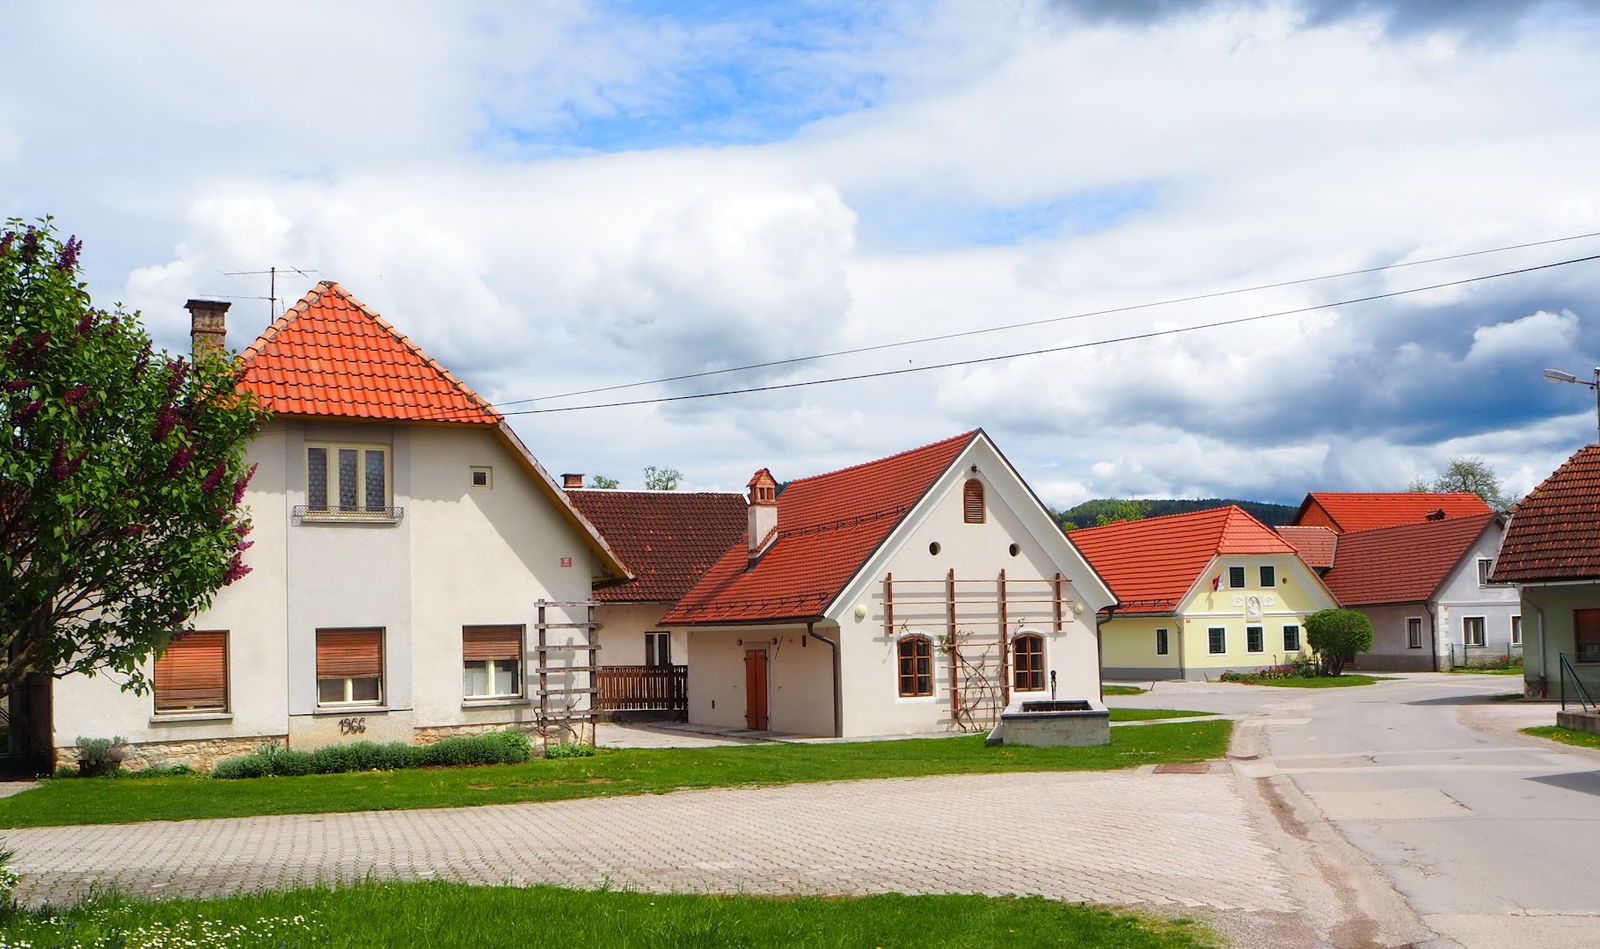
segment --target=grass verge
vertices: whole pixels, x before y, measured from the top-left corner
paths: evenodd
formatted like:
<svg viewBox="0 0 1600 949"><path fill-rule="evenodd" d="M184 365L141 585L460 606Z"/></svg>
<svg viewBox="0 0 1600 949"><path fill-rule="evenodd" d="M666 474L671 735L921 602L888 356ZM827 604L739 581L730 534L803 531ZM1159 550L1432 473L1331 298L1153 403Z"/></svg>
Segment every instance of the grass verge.
<svg viewBox="0 0 1600 949"><path fill-rule="evenodd" d="M784 784L836 780L1031 771L1110 770L1154 763L1196 761L1220 757L1226 750L1233 723L1220 720L1113 730L1111 745L1085 748L1040 748L1009 745L986 747L982 736L829 744L775 744L683 749L606 749L592 757L536 760L524 764L227 780L190 776L127 780L73 779L46 780L40 788L0 800L0 828L264 815L446 807L664 792L684 788Z"/></svg>
<svg viewBox="0 0 1600 949"><path fill-rule="evenodd" d="M431 949L538 946L605 947L1039 946L1106 946L1169 949L1217 946L1212 933L1196 921L1159 919L1040 898L946 895L780 898L567 890L553 887L477 887L445 882L368 883L337 889L305 889L210 900L139 901L113 896L93 900L64 912L17 912L0 922L5 945L66 945L142 947L225 945L232 947L322 947L427 946Z"/></svg>
<svg viewBox="0 0 1600 949"><path fill-rule="evenodd" d="M1391 680L1397 677L1354 674L1346 674L1334 677L1268 679L1243 681L1243 684L1287 688L1315 689L1364 686L1373 684L1379 681Z"/></svg>
<svg viewBox="0 0 1600 949"><path fill-rule="evenodd" d="M1111 722L1137 721L1184 718L1213 715L1219 713L1190 710L1129 708L1109 708Z"/></svg>
<svg viewBox="0 0 1600 949"><path fill-rule="evenodd" d="M1458 674L1470 674L1489 675L1520 676L1524 674L1524 668L1520 667L1500 668L1472 667L1457 667L1448 671Z"/></svg>
<svg viewBox="0 0 1600 949"><path fill-rule="evenodd" d="M1600 734L1566 728L1558 726L1538 726L1522 729L1522 733L1580 747L1600 749Z"/></svg>
<svg viewBox="0 0 1600 949"><path fill-rule="evenodd" d="M1102 685L1102 691L1103 695L1138 695L1146 693L1148 690L1144 688L1127 685Z"/></svg>

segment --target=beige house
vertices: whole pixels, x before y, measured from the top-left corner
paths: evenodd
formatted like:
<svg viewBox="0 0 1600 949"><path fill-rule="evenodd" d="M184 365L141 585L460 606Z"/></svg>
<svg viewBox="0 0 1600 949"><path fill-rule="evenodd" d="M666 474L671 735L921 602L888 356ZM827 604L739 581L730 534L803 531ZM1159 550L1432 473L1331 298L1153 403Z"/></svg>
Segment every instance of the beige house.
<svg viewBox="0 0 1600 949"><path fill-rule="evenodd" d="M746 532L661 621L686 633L690 722L817 736L857 737L986 729L1000 712L1017 693L1098 698L1100 694L1095 615L1116 599L1053 521L1048 512L986 434L979 430L876 461L788 483L780 492L773 474L763 468L749 482Z"/></svg>
<svg viewBox="0 0 1600 949"><path fill-rule="evenodd" d="M629 571L492 408L404 336L336 284L324 281L269 327L242 355L243 385L261 397L274 419L247 449L257 471L243 499L254 525L249 576L227 587L153 665L154 695L124 693L115 675L69 676L55 684L52 742L69 757L77 736L125 736L139 759L208 763L271 739L299 748L353 739L424 741L452 733L587 720L587 674L558 668L586 666L591 585L597 580L628 578ZM199 343L220 345L225 304L190 300ZM541 667L549 688L538 691Z"/></svg>

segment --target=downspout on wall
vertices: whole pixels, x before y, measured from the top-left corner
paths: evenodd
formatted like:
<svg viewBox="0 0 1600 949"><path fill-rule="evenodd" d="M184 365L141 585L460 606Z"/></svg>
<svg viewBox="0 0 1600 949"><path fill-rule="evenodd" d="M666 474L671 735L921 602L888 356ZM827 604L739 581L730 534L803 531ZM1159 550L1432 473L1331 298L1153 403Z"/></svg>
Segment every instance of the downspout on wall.
<svg viewBox="0 0 1600 949"><path fill-rule="evenodd" d="M1436 612L1436 603L1429 601L1427 607L1430 626L1430 636L1432 656L1432 672L1440 672L1439 654L1437 649L1438 645L1438 624Z"/></svg>
<svg viewBox="0 0 1600 949"><path fill-rule="evenodd" d="M1117 607L1122 604L1114 603L1096 614L1094 630L1095 634L1097 654L1097 700L1103 704L1104 697L1103 686L1103 644L1102 627L1111 620ZM1100 618L1103 611L1104 618Z"/></svg>
<svg viewBox="0 0 1600 949"><path fill-rule="evenodd" d="M812 637L829 645L832 652L834 729L832 737L838 738L843 737L842 732L842 659L838 639L830 639L815 632L815 621L808 620L806 624L807 635Z"/></svg>

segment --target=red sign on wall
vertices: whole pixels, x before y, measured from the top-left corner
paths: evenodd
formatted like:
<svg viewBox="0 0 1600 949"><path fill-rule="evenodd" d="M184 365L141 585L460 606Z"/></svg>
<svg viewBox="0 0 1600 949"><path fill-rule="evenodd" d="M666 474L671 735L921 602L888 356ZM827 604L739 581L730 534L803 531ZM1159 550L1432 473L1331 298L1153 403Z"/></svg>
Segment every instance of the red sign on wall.
<svg viewBox="0 0 1600 949"><path fill-rule="evenodd" d="M561 567L566 568L570 568L573 562L571 557L561 557Z"/></svg>

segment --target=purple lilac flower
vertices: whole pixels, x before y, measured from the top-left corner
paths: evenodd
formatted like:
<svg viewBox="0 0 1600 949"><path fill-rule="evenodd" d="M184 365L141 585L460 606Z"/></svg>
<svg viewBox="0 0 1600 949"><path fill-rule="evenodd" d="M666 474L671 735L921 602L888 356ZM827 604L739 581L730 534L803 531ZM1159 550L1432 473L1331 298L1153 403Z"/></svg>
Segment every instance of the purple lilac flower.
<svg viewBox="0 0 1600 949"><path fill-rule="evenodd" d="M87 394L88 388L87 384L79 383L67 391L64 395L64 399L67 405L71 406L76 404Z"/></svg>
<svg viewBox="0 0 1600 949"><path fill-rule="evenodd" d="M16 413L13 420L16 425L25 425L30 422L38 414L42 407L42 402L36 399L26 405Z"/></svg>
<svg viewBox="0 0 1600 949"><path fill-rule="evenodd" d="M179 416L170 404L162 408L152 428L152 441L159 443L165 440L175 427Z"/></svg>
<svg viewBox="0 0 1600 949"><path fill-rule="evenodd" d="M226 472L226 459L218 462L207 475L202 484L203 490L208 493L216 488L220 483Z"/></svg>
<svg viewBox="0 0 1600 949"><path fill-rule="evenodd" d="M62 248L56 264L58 270L64 273L73 272L77 266L79 254L82 248L82 242L73 235L67 239Z"/></svg>
<svg viewBox="0 0 1600 949"><path fill-rule="evenodd" d="M169 478L173 478L180 474L189 466L194 454L194 449L186 444L178 448L169 462L165 475Z"/></svg>

